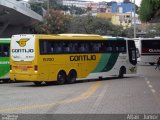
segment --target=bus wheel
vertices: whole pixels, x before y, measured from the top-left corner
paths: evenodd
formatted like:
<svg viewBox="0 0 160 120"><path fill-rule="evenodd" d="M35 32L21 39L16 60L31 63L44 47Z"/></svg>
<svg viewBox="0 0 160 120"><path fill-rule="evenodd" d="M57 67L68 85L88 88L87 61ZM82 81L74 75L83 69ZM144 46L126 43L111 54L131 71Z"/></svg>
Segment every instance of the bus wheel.
<svg viewBox="0 0 160 120"><path fill-rule="evenodd" d="M52 81L49 81L51 82L45 82L47 86L48 85L52 85L56 82Z"/></svg>
<svg viewBox="0 0 160 120"><path fill-rule="evenodd" d="M39 86L43 83L39 81L37 81L33 83L37 86Z"/></svg>
<svg viewBox="0 0 160 120"><path fill-rule="evenodd" d="M66 80L66 75L64 71L60 71L57 76L57 83L60 85L64 84Z"/></svg>
<svg viewBox="0 0 160 120"><path fill-rule="evenodd" d="M77 75L76 71L75 70L71 70L68 75L67 78L67 83L70 84L74 83L76 81Z"/></svg>
<svg viewBox="0 0 160 120"><path fill-rule="evenodd" d="M3 83L9 83L10 81L10 79L3 79L3 81L2 79Z"/></svg>
<svg viewBox="0 0 160 120"><path fill-rule="evenodd" d="M119 78L123 78L126 70L125 67L121 67L119 73L119 77L118 75Z"/></svg>
<svg viewBox="0 0 160 120"><path fill-rule="evenodd" d="M153 66L155 63L151 62L149 64Z"/></svg>

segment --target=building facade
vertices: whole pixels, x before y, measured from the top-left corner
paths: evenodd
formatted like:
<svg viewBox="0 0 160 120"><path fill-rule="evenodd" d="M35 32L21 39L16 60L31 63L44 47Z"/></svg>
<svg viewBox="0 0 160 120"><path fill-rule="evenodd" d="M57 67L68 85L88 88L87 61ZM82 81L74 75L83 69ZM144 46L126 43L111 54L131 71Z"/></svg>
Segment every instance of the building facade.
<svg viewBox="0 0 160 120"><path fill-rule="evenodd" d="M134 3L128 2L111 2L112 13L120 13L133 12L134 10Z"/></svg>

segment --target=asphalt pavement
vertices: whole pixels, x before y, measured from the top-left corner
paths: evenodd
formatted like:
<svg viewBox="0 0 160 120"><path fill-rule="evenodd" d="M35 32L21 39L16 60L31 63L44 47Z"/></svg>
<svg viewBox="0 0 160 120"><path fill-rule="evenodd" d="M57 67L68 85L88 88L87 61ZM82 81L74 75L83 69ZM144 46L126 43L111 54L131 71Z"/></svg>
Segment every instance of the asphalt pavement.
<svg viewBox="0 0 160 120"><path fill-rule="evenodd" d="M160 114L160 71L153 68L156 66L139 66L138 69L137 74L131 75L126 75L124 79L112 78L108 78L101 80L78 81L74 84L58 85L54 84L49 86L44 85L40 86L35 86L33 83L29 82L0 84L0 113L3 114L9 113L10 114L51 114L49 115L58 114L92 114L90 115L99 114L156 114ZM159 119L159 115L157 119Z"/></svg>

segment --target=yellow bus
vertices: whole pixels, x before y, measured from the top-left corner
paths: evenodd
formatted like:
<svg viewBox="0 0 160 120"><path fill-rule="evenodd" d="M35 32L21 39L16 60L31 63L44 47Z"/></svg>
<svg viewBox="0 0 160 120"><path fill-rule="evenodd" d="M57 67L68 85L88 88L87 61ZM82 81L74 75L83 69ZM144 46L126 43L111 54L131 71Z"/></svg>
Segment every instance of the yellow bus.
<svg viewBox="0 0 160 120"><path fill-rule="evenodd" d="M55 81L59 84L69 83L73 83L77 80L88 79L104 78L110 76L116 75L122 78L124 74L136 73L136 66L137 62L136 55L136 48L133 40L128 40L123 38L109 37L97 35L79 34L63 34L51 35L29 34L23 34L21 35L13 35L11 42L11 53L10 62L11 66L10 72L11 80L20 81L32 81L35 85L39 85L43 82L48 83Z"/></svg>

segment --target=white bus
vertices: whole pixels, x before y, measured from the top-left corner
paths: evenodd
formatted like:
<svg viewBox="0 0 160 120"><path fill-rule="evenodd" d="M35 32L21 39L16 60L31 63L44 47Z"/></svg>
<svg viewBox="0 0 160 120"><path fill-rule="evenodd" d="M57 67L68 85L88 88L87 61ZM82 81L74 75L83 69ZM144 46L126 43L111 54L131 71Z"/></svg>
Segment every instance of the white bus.
<svg viewBox="0 0 160 120"><path fill-rule="evenodd" d="M139 56L137 60L138 60L139 64L143 65L147 65L148 64L153 65L155 64L157 59L158 59L159 56L160 58L160 38L138 38L134 39L135 41L136 47L138 48L139 52Z"/></svg>

